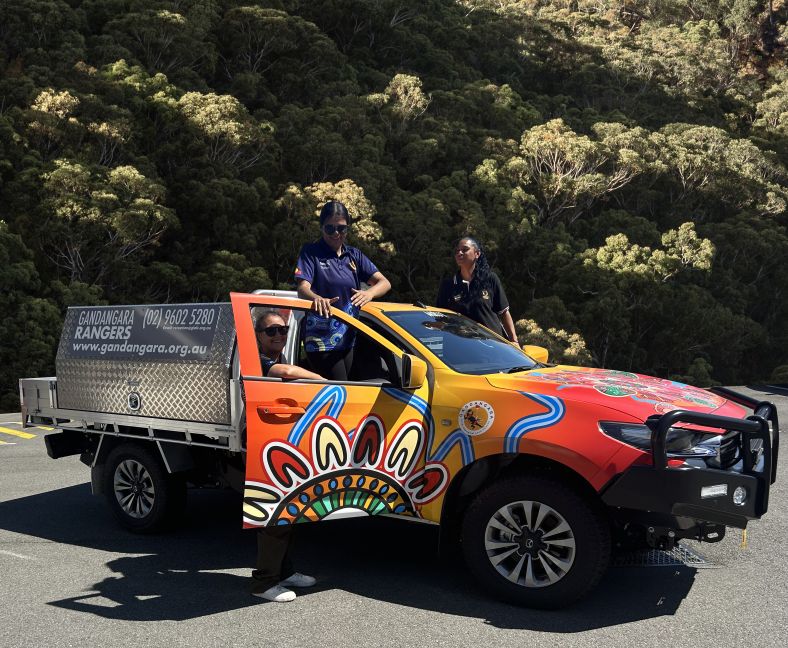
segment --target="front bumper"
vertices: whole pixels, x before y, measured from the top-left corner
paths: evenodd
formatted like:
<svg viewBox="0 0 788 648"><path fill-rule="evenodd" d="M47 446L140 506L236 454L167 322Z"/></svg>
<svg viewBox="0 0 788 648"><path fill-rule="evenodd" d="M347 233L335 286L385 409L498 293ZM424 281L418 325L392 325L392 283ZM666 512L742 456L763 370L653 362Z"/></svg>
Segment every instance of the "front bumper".
<svg viewBox="0 0 788 648"><path fill-rule="evenodd" d="M653 464L632 466L605 488L600 496L609 507L637 512L640 519L647 513L654 516L655 521L667 516L692 520L698 525L723 525L744 529L749 520L758 519L767 511L771 484L775 481L779 444L779 424L775 406L767 402L759 402L727 389L717 388L715 392L754 410L754 414L742 419L678 410L650 418L646 422L653 432L651 437ZM740 460L729 469L702 468L685 466L673 467L668 465L666 438L668 430L678 422L729 431L740 447ZM738 487L746 491L746 499L739 504L734 503L733 496ZM717 487L718 496L709 496L708 487Z"/></svg>

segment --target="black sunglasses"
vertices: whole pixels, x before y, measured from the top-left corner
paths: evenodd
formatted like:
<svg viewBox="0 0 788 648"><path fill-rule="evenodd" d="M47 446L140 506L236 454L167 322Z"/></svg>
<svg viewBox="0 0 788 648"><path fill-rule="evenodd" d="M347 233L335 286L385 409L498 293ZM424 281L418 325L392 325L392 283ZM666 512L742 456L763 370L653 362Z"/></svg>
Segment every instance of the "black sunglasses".
<svg viewBox="0 0 788 648"><path fill-rule="evenodd" d="M331 224L327 224L322 227L327 235L333 235L336 233L342 234L346 234L349 228L349 225L338 225L336 226Z"/></svg>
<svg viewBox="0 0 788 648"><path fill-rule="evenodd" d="M257 332L264 332L268 337L272 337L275 335L287 335L289 330L289 325L278 326L274 325L275 326L269 326L261 329Z"/></svg>

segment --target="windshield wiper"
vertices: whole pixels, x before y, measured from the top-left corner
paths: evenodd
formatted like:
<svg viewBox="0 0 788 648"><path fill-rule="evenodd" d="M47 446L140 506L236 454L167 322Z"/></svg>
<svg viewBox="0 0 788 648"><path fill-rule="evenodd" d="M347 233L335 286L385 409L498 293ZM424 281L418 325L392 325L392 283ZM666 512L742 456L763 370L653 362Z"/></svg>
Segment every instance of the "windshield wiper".
<svg viewBox="0 0 788 648"><path fill-rule="evenodd" d="M534 365L532 366L516 366L506 370L506 373L510 374L524 371L528 371L536 367L538 365Z"/></svg>

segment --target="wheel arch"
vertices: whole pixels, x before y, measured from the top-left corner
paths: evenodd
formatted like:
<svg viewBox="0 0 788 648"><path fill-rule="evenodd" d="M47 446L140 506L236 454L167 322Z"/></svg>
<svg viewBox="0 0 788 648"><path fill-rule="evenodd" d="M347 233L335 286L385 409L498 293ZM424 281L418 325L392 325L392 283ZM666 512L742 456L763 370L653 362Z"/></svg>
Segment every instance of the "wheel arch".
<svg viewBox="0 0 788 648"><path fill-rule="evenodd" d="M441 512L441 528L448 528L457 524L476 493L495 480L518 474L546 474L559 478L591 501L601 502L598 492L587 479L567 465L540 455L524 453L514 454L501 453L484 457L463 468L450 483L443 501Z"/></svg>
<svg viewBox="0 0 788 648"><path fill-rule="evenodd" d="M170 472L161 444L123 437L113 437L104 454L103 462L93 467L92 481L99 481L110 508L121 526L134 533L152 533L169 526L180 519L186 504L186 482L180 474ZM118 471L123 464L127 464L122 481L117 480Z"/></svg>
<svg viewBox="0 0 788 648"><path fill-rule="evenodd" d="M99 440L95 453L95 457L91 467L91 486L93 495L104 495L106 491L103 477L107 458L114 449L121 445L135 445L153 452L161 461L167 473L172 474L186 471L194 466L194 460L189 448L175 444L163 443L152 439L125 437L103 434Z"/></svg>

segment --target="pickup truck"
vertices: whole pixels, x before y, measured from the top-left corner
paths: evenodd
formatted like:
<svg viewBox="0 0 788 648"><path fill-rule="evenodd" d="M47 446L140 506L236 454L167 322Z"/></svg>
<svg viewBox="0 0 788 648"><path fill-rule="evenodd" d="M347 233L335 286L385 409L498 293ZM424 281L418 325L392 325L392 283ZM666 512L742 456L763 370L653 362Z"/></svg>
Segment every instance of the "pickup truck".
<svg viewBox="0 0 788 648"><path fill-rule="evenodd" d="M615 543L628 542L669 549L682 537L716 543L729 527L743 528L766 513L778 457L779 428L776 407L722 388L707 390L623 371L549 364L545 348L517 347L463 316L421 304L368 303L355 318L333 308L332 315L355 331L355 360L349 382L264 378L253 321L263 309L276 309L290 326L284 355L289 363L307 366L302 324L311 304L281 290L231 294L231 303L70 308L67 314L56 360L56 377L20 380L23 423L57 428L44 439L52 459L77 454L91 469L92 492L105 495L118 520L131 531L149 532L171 520L185 504L186 484L230 486L242 493L242 524L249 528L384 514L441 525L442 535L457 539L471 574L497 597L536 608L562 607L587 594L603 577Z"/></svg>

